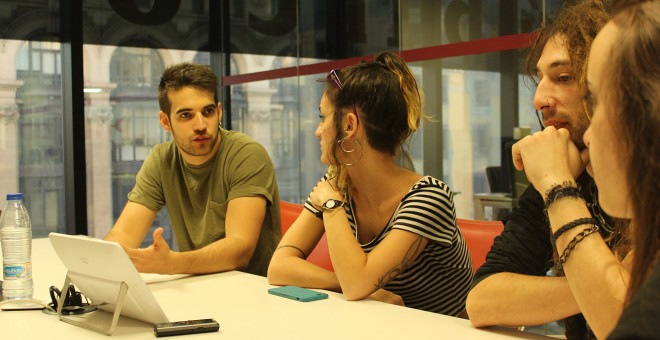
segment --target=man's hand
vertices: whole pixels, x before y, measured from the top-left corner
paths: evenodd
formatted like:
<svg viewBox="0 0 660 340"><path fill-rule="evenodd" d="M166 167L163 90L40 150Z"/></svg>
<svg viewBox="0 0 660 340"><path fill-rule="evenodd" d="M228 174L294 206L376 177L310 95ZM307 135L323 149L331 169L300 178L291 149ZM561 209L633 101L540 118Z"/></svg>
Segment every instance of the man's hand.
<svg viewBox="0 0 660 340"><path fill-rule="evenodd" d="M128 255L139 272L146 273L172 274L176 272L175 268L172 267L172 263L170 260L174 252L172 252L169 246L162 236L164 228L160 227L154 230L153 235L154 242L149 247L140 249L135 249L124 246L124 248Z"/></svg>
<svg viewBox="0 0 660 340"><path fill-rule="evenodd" d="M387 303L403 306L405 306L402 298L398 295L384 289L379 289L372 294L367 298L374 300Z"/></svg>
<svg viewBox="0 0 660 340"><path fill-rule="evenodd" d="M541 131L526 137L513 145L512 154L514 167L519 170L524 170L529 181L533 184L537 191L543 195L550 186L569 180L574 180L585 170L585 164L575 144L571 141L569 131L565 129L557 130L554 126L550 126Z"/></svg>

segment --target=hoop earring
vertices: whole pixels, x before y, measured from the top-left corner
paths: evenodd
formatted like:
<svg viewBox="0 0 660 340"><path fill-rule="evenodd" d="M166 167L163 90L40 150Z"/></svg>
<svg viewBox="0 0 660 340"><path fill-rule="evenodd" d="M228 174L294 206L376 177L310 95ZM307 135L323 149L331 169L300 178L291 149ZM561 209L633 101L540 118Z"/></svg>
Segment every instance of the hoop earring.
<svg viewBox="0 0 660 340"><path fill-rule="evenodd" d="M362 156L362 151L360 142L356 139L346 138L348 137L344 137L337 141L337 142L342 152L348 155L352 155L356 151L358 155L356 160L349 160L346 163L342 164L341 160L338 159L340 165L351 166L355 165L361 160Z"/></svg>

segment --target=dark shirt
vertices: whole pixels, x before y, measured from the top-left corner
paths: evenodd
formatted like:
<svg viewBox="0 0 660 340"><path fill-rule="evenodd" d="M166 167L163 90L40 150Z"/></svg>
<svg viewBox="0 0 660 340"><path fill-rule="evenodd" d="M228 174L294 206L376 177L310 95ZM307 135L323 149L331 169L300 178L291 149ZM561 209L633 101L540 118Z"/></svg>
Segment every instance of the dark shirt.
<svg viewBox="0 0 660 340"><path fill-rule="evenodd" d="M657 263L646 281L639 290L632 298L629 304L625 309L616 327L608 339L656 339L660 338L660 262Z"/></svg>
<svg viewBox="0 0 660 340"><path fill-rule="evenodd" d="M553 253L554 249L550 241L550 228L544 209L544 203L541 196L531 184L520 197L518 201L518 207L514 208L503 220L505 226L502 234L494 239L494 243L486 257L486 262L475 272L473 287L489 276L498 273L504 272L536 276L546 276L547 272L554 266ZM588 331L582 315L578 315L566 319L566 335L568 339L579 338L592 338L592 333ZM581 189L582 197L589 203L594 202L590 190L594 180L585 172L576 180ZM605 228L601 228L601 233L608 234Z"/></svg>
<svg viewBox="0 0 660 340"><path fill-rule="evenodd" d="M490 275L502 272L509 272L527 275L544 276L552 265L552 246L550 242L550 231L544 211L544 203L540 194L530 185L520 197L518 201L518 207L514 208L503 220L505 226L503 232L494 239L494 243L486 257L485 263L476 271L473 286L477 284Z"/></svg>

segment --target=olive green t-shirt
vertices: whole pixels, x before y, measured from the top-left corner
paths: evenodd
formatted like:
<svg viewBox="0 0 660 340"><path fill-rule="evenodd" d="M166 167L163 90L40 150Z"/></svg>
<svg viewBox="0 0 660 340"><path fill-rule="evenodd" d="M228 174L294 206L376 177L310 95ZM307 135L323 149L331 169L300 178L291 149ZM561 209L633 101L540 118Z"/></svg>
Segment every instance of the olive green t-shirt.
<svg viewBox="0 0 660 340"><path fill-rule="evenodd" d="M245 271L264 276L271 257L281 237L281 228L278 191L273 164L265 149L257 142L247 135L234 131L221 130L221 141L217 155L202 165L190 165L183 160L173 140L153 147L137 175L135 188L127 195L129 200L143 205L154 211L159 211L163 206L167 206L169 217L180 251L199 249L225 237L225 219L229 200L239 197L262 196L267 200L266 214L255 251L249 264Z"/></svg>

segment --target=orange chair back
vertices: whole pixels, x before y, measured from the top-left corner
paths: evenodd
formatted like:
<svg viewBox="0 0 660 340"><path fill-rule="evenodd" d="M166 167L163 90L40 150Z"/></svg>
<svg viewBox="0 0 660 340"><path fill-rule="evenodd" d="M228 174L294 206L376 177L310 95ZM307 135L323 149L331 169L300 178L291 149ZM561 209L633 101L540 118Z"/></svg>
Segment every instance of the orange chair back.
<svg viewBox="0 0 660 340"><path fill-rule="evenodd" d="M285 201L280 201L281 226L283 236L285 233L295 221L300 214L305 206Z"/></svg>
<svg viewBox="0 0 660 340"><path fill-rule="evenodd" d="M334 271L330 258L326 235L324 234L307 258L308 261L328 270ZM282 235L284 235L303 210L304 206L302 205L284 201L280 201Z"/></svg>
<svg viewBox="0 0 660 340"><path fill-rule="evenodd" d="M502 233L504 227L502 221L487 221L477 220L457 219L457 224L466 242L467 247L470 252L472 261L473 269L475 271L485 262L486 256L494 242L494 238Z"/></svg>

